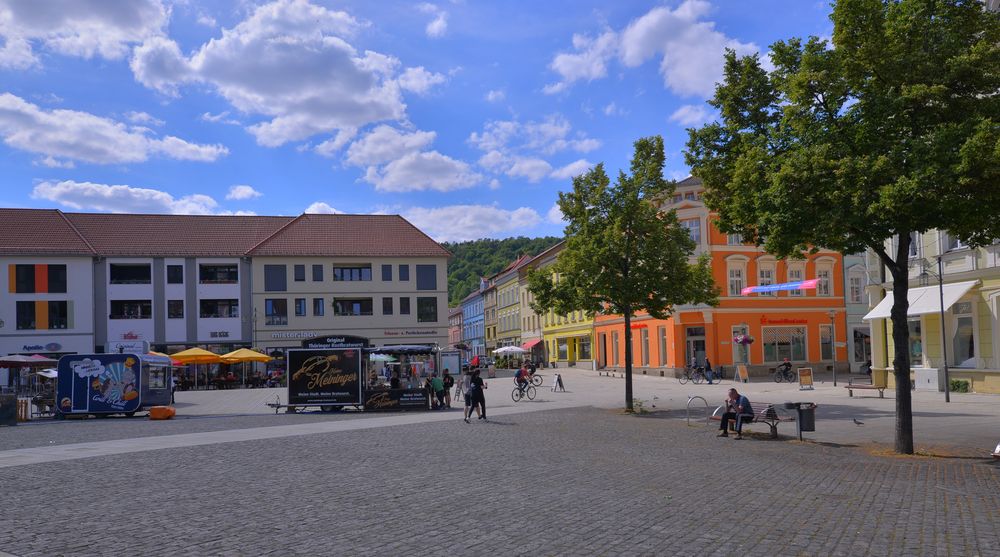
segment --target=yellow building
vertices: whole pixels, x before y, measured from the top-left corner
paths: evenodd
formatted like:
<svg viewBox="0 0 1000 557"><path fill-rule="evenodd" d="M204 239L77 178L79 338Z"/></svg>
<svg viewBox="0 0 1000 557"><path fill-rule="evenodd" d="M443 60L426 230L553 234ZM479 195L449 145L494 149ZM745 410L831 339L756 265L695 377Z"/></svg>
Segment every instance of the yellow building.
<svg viewBox="0 0 1000 557"><path fill-rule="evenodd" d="M966 380L971 390L977 392L1000 393L1000 360L996 351L1000 345L1000 244L976 249L968 248L943 230L911 235L909 304L908 313L909 344L912 374L917 389L943 390L945 352L950 380ZM864 317L871 322L872 338L872 365L874 369L890 368L895 355L889 314L893 302L892 283L871 286L874 308ZM944 335L942 335L941 302L944 297ZM941 285L938 279L938 257L941 261ZM890 386L894 385L891 369L888 376Z"/></svg>
<svg viewBox="0 0 1000 557"><path fill-rule="evenodd" d="M545 353L545 361L568 366L593 367L593 339L594 327L593 316L583 311L574 311L567 315L556 315L552 310L541 316L543 341ZM553 265L564 246L563 241L535 257L537 268L542 269ZM558 276L553 275L553 280L558 280Z"/></svg>
<svg viewBox="0 0 1000 557"><path fill-rule="evenodd" d="M509 265L495 277L497 321L496 347L513 346L521 345L520 292L520 287L518 270L531 260L530 256L524 255Z"/></svg>

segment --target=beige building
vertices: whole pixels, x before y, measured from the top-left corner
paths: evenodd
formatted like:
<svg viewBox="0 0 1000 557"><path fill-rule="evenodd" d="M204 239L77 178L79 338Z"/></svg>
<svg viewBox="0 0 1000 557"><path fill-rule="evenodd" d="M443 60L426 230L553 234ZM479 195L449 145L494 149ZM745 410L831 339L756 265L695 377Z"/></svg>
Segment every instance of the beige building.
<svg viewBox="0 0 1000 557"><path fill-rule="evenodd" d="M542 328L542 320L532 308L530 304L534 302L534 298L528 287L528 273L536 268L540 259L533 258L518 269L519 301L519 311L521 323L521 348L530 352L530 359L535 362L546 361L544 351Z"/></svg>
<svg viewBox="0 0 1000 557"><path fill-rule="evenodd" d="M523 255L510 264L495 277L495 286L497 294L497 346L519 346L521 342L520 299L520 287L518 270L532 259L530 255Z"/></svg>

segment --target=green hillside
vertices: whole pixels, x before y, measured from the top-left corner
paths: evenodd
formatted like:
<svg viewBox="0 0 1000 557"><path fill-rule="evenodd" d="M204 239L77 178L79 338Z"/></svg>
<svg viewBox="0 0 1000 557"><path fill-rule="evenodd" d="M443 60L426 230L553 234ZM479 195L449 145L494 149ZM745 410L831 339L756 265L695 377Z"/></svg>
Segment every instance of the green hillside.
<svg viewBox="0 0 1000 557"><path fill-rule="evenodd" d="M552 237L532 238L519 237L500 240L489 239L452 243L446 242L441 244L455 255L449 262L448 270L449 306L454 307L465 297L479 287L479 277L497 273L518 257L524 254L536 255L559 242L562 238Z"/></svg>

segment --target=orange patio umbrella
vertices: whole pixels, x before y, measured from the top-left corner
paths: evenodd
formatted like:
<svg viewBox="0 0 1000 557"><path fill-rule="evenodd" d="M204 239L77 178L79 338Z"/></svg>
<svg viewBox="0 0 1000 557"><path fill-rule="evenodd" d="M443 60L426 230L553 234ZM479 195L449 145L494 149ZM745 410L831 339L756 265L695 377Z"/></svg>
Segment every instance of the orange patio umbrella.
<svg viewBox="0 0 1000 557"><path fill-rule="evenodd" d="M195 347L170 355L170 358L184 364L201 364L218 363L222 362L221 356L203 349ZM197 379L198 375L196 371L195 376L195 388L197 388Z"/></svg>

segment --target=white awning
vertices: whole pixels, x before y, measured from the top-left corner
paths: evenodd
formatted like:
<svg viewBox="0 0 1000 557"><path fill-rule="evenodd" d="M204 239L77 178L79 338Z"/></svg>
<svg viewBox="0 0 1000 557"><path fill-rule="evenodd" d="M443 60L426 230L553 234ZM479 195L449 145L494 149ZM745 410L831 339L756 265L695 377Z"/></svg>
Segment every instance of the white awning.
<svg viewBox="0 0 1000 557"><path fill-rule="evenodd" d="M926 286L928 287L912 288L908 290L908 298L909 304L907 312L907 316L917 316L932 313L939 313L941 309L939 286ZM943 285L944 310L948 309L971 289L979 284L978 280ZM893 292L886 292L886 297L874 308L862 318L865 320L880 319L889 319L894 301Z"/></svg>

